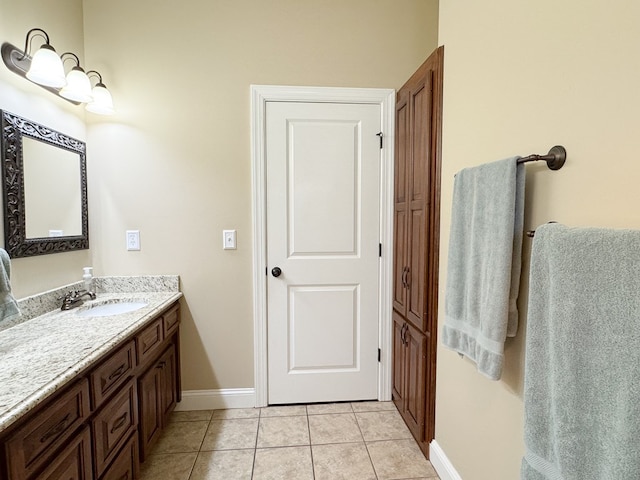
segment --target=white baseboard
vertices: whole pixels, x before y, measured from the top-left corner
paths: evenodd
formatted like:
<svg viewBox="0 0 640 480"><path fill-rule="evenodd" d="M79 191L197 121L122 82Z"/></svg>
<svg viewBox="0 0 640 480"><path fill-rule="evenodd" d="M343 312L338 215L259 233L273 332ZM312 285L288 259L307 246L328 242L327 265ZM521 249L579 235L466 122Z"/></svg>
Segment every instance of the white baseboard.
<svg viewBox="0 0 640 480"><path fill-rule="evenodd" d="M175 410L180 411L205 410L239 408L251 408L255 407L255 388L240 388L236 389L200 390L182 391L182 401L178 403Z"/></svg>
<svg viewBox="0 0 640 480"><path fill-rule="evenodd" d="M462 477L458 473L442 449L434 439L430 444L429 459L441 480L462 480Z"/></svg>

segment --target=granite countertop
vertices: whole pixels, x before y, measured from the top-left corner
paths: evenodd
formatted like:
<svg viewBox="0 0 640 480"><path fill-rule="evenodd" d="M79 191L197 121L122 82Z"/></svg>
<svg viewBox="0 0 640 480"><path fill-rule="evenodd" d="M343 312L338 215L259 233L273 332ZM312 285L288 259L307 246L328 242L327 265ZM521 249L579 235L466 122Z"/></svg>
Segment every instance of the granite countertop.
<svg viewBox="0 0 640 480"><path fill-rule="evenodd" d="M97 299L84 302L82 306L66 311L56 310L45 313L0 331L0 433L37 406L51 394L65 386L87 367L182 296L177 289L177 275L174 288L161 288L165 291L129 291L137 288L122 288L108 282L101 284L106 287L112 287L110 292L102 292L97 288ZM92 305L117 301L145 301L148 305L132 312L100 317L78 316L79 312ZM138 289L150 289L149 285L138 285Z"/></svg>

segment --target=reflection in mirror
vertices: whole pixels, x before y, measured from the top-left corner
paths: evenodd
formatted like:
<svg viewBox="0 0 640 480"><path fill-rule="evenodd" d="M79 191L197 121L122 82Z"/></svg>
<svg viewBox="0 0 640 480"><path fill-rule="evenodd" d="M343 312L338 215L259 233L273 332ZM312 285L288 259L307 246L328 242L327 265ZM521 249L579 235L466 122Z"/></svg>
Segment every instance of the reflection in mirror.
<svg viewBox="0 0 640 480"><path fill-rule="evenodd" d="M81 215L80 168L80 158L78 154L25 136L23 137L24 202L25 200L26 238L53 237L81 235L82 231Z"/></svg>
<svg viewBox="0 0 640 480"><path fill-rule="evenodd" d="M84 249L89 248L86 176L86 147L84 143L51 129L4 111L0 111L1 129L2 171L4 179L4 216L5 248L11 257L22 257Z"/></svg>

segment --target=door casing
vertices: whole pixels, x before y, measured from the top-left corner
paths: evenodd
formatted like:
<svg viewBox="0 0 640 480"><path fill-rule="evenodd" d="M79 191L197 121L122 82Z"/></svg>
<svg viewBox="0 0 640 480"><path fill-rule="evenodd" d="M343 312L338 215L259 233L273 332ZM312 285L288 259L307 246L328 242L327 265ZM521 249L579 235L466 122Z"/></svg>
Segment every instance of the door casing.
<svg viewBox="0 0 640 480"><path fill-rule="evenodd" d="M383 147L381 151L380 190L380 242L382 246L379 267L379 346L381 352L379 368L378 401L391 401L392 335L391 313L393 261L393 197L395 89L278 86L251 85L251 94L252 215L253 229L253 290L255 407L267 406L268 398L267 330L266 221L266 184L265 121L266 101L291 102L360 103L380 105L383 137Z"/></svg>

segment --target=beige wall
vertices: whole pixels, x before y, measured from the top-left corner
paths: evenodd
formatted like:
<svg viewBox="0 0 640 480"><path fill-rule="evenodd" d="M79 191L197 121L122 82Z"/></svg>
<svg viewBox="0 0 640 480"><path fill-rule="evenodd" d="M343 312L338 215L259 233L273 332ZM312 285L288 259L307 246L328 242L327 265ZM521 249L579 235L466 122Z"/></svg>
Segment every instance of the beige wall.
<svg viewBox="0 0 640 480"><path fill-rule="evenodd" d="M25 35L31 28L38 27L44 29L49 35L51 43L59 54L68 51L76 53L82 61L84 54L82 0L26 0L22 1L0 0L0 43L9 42L20 49L24 48ZM86 140L85 112L83 108L75 106L11 72L0 62L0 108L11 112L59 131L80 140ZM91 250L79 251L12 260L12 286L14 295L19 298L80 280L82 275L82 267L91 264ZM34 50L44 42L38 36L34 42Z"/></svg>
<svg viewBox="0 0 640 480"><path fill-rule="evenodd" d="M526 230L553 219L569 225L640 228L639 190L640 112L640 31L637 26L640 10L639 2L559 2L551 0L520 2L497 0L488 3L440 0L439 42L445 45L441 266L440 285L445 285L453 174L462 168L519 154L546 153L553 144L563 144L569 153L567 163L561 171L550 172L542 165L527 165ZM523 362L527 320L525 314L517 338L507 341L507 364L503 380L495 383L476 373L474 365L443 348L438 351L437 408L436 439L463 478L473 480L512 480L519 477L520 458L523 453ZM531 240L526 239L520 309L526 311L528 260Z"/></svg>
<svg viewBox="0 0 640 480"><path fill-rule="evenodd" d="M192 0L177 2L84 0L86 58L103 73L105 84L112 90L118 114L108 120L90 121L88 144L91 148L89 195L94 266L97 274L175 273L181 275L181 287L185 297L182 335L183 385L186 390L253 387L252 251L251 236L250 84L318 85L398 88L437 45L437 0L324 0ZM140 229L142 249L139 253L125 251L125 229ZM237 229L238 250L222 251L222 229Z"/></svg>

